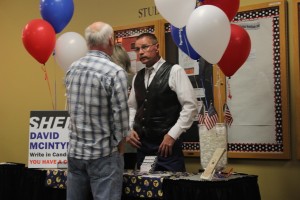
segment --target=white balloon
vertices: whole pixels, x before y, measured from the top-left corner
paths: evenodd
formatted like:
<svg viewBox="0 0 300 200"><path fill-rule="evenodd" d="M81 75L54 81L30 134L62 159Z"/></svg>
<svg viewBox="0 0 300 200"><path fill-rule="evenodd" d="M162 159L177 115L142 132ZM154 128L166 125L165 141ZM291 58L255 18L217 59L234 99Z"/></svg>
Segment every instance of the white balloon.
<svg viewBox="0 0 300 200"><path fill-rule="evenodd" d="M222 57L228 45L230 38L231 32L230 23L225 13L219 8L215 6L209 5L203 5L194 10L190 16L186 26L186 31L188 40L195 51L208 62L212 64L218 63Z"/></svg>
<svg viewBox="0 0 300 200"><path fill-rule="evenodd" d="M84 56L87 52L87 47L85 39L79 34L75 32L67 32L63 34L57 39L55 46L55 51L54 56L55 60L60 67L66 72L71 64L75 61Z"/></svg>
<svg viewBox="0 0 300 200"><path fill-rule="evenodd" d="M185 26L191 13L192 13L196 6L196 1L194 0L155 0L155 4L157 9L162 16L170 23L174 26L178 28L181 28Z"/></svg>

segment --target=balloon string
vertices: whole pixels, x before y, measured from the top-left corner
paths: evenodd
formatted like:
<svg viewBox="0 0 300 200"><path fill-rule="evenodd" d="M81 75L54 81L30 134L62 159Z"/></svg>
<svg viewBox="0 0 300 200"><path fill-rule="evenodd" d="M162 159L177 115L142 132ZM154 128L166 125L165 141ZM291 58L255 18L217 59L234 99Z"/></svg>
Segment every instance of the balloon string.
<svg viewBox="0 0 300 200"><path fill-rule="evenodd" d="M221 85L220 70L219 68L216 64L217 70L217 80L216 84L218 91L218 98L219 108L219 112L217 113L221 113L222 112L221 101ZM219 119L220 121L220 116Z"/></svg>
<svg viewBox="0 0 300 200"><path fill-rule="evenodd" d="M55 110L55 107L53 101L51 89L49 80L47 71L45 66L42 66L41 68L43 71L45 76L44 77L45 80L47 81L49 93L50 93L51 101L53 110Z"/></svg>
<svg viewBox="0 0 300 200"><path fill-rule="evenodd" d="M65 92L65 110L69 109L68 108L67 105L68 107L67 98L67 94Z"/></svg>
<svg viewBox="0 0 300 200"><path fill-rule="evenodd" d="M205 110L208 109L208 104L206 96L204 97L205 101L204 103L203 102L201 98L200 97L200 102L201 100L203 105L204 104L204 107L205 105ZM193 77L196 84L196 88L197 88L201 89L196 78L196 76L194 73ZM204 83L203 82L203 78L200 78L201 83L204 90L205 91Z"/></svg>
<svg viewBox="0 0 300 200"><path fill-rule="evenodd" d="M209 106L207 101L206 94L204 99L205 101L205 107L208 111L208 106ZM199 79L201 80L202 86L204 89L205 92L205 86L204 85L203 78ZM197 87L198 87L198 86L197 85Z"/></svg>
<svg viewBox="0 0 300 200"><path fill-rule="evenodd" d="M57 86L56 77L55 75L54 85L54 89L55 87L54 92L54 100L55 98L54 104L54 108L56 111L57 107Z"/></svg>
<svg viewBox="0 0 300 200"><path fill-rule="evenodd" d="M231 101L232 97L230 85L230 76L227 80L227 85L228 89L227 87L228 91L228 97Z"/></svg>
<svg viewBox="0 0 300 200"><path fill-rule="evenodd" d="M219 85L219 92L218 90L219 96L218 94L219 98L219 113L223 112L222 111L222 104L221 106L222 102L221 89L221 80L220 80ZM220 79L220 69L218 67L218 78ZM221 119L219 116L219 121L220 123L220 119Z"/></svg>
<svg viewBox="0 0 300 200"><path fill-rule="evenodd" d="M185 46L188 47L188 41L186 37L184 37ZM189 48L187 48L187 52L189 56L190 58L191 56L191 54Z"/></svg>
<svg viewBox="0 0 300 200"><path fill-rule="evenodd" d="M179 40L180 38L179 46L181 46L183 44L182 39L182 33L183 29L181 27L179 30Z"/></svg>
<svg viewBox="0 0 300 200"><path fill-rule="evenodd" d="M204 84L204 80L202 79L205 79L205 75L200 76L200 72L199 75L199 76L202 86L202 87L204 91L204 99L205 101L204 104L202 100L200 96L200 101L203 103L201 104L205 106L205 110L208 110L208 105L207 98L205 94L206 89ZM194 73L193 77L196 84L196 88L197 88L201 89L199 85L195 74ZM200 60L196 61L198 62L199 72L200 70Z"/></svg>

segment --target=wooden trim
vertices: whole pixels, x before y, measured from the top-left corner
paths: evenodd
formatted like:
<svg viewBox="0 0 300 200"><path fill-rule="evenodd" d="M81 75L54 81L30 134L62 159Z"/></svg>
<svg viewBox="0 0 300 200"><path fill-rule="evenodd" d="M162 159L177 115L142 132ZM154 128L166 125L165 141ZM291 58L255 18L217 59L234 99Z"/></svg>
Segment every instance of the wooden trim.
<svg viewBox="0 0 300 200"><path fill-rule="evenodd" d="M299 31L300 33L299 27L300 11L299 13L300 5L300 0L293 0L292 5L292 11L293 27L293 47L294 65L290 67L292 67L294 72L293 73L293 81L295 96L294 103L295 101L295 114L294 121L295 126L294 130L296 131L296 155L298 160L300 160L300 122L299 124L300 116L300 104L299 106L300 98L300 78L299 80L300 74L299 66L300 61L299 52L300 47L299 46L299 36L300 38Z"/></svg>
<svg viewBox="0 0 300 200"><path fill-rule="evenodd" d="M200 157L200 151L187 151L187 150L183 152L184 154L184 156L189 157Z"/></svg>

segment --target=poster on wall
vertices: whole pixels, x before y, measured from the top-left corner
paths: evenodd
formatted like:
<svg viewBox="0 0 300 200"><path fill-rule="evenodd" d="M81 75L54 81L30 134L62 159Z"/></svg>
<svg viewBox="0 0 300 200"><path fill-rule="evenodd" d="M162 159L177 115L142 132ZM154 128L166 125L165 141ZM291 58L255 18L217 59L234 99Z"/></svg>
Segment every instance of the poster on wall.
<svg viewBox="0 0 300 200"><path fill-rule="evenodd" d="M68 138L68 128L70 119L67 111L30 111L29 137L29 143L28 150L29 148L28 159L28 168L67 168L67 160Z"/></svg>

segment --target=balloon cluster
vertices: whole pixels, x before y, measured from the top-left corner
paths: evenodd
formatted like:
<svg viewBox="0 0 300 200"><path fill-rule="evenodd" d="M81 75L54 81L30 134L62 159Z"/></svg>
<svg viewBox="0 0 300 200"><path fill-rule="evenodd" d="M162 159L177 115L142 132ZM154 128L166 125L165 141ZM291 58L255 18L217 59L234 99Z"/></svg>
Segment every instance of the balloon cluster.
<svg viewBox="0 0 300 200"><path fill-rule="evenodd" d="M176 45L186 54L195 61L201 57L211 64L217 64L225 75L229 77L233 75L244 63L250 54L251 46L250 38L245 29L235 24L231 24L231 22L235 16L239 8L240 0L159 0L155 0L155 5L160 13L171 25L171 35Z"/></svg>
<svg viewBox="0 0 300 200"><path fill-rule="evenodd" d="M40 13L43 19L34 19L30 21L26 25L23 29L22 34L22 38L23 44L28 53L40 63L44 65L53 53L55 60L64 71L66 71L69 65L74 61L83 56L87 52L87 48L85 40L80 34L73 32L67 32L58 37L56 41L56 34L60 33L67 25L70 21L73 15L74 11L74 5L73 0L40 0Z"/></svg>

